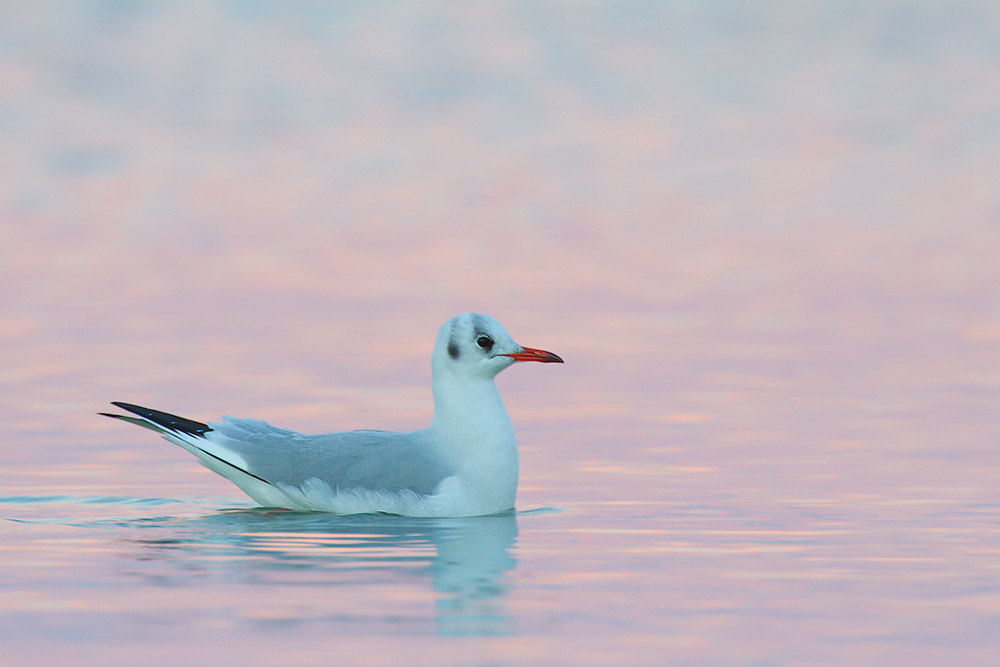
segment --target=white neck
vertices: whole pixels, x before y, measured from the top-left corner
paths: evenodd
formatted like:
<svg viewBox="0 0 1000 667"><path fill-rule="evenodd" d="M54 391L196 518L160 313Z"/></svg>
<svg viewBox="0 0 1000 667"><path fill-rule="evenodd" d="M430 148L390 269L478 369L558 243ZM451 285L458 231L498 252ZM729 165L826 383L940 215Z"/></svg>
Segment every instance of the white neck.
<svg viewBox="0 0 1000 667"><path fill-rule="evenodd" d="M502 511L513 506L518 477L518 454L513 427L495 384L491 378L459 379L447 372L441 377L435 376L433 387L435 407L434 417L428 430L440 448L440 453L451 462L469 493L475 495L480 502Z"/></svg>

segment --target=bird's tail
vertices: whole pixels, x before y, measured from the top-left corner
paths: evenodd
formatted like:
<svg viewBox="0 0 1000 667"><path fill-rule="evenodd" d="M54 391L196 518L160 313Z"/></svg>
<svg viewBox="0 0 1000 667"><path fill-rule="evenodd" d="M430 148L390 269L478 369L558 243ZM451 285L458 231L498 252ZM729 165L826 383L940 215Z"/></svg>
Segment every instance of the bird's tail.
<svg viewBox="0 0 1000 667"><path fill-rule="evenodd" d="M247 479L252 486L256 481L271 485L267 480L249 471L246 461L236 453L232 451L216 438L209 438L208 434L214 430L206 424L163 412L123 402L113 402L112 404L137 416L122 415L110 413L98 413L101 415L128 422L159 433L167 440L182 447L196 456L205 466L231 480L246 491Z"/></svg>
<svg viewBox="0 0 1000 667"><path fill-rule="evenodd" d="M123 402L113 402L112 404L122 409L139 416L137 417L108 413L98 413L101 415L125 421L154 431L166 436L190 436L205 438L205 433L213 431L208 425L167 413Z"/></svg>

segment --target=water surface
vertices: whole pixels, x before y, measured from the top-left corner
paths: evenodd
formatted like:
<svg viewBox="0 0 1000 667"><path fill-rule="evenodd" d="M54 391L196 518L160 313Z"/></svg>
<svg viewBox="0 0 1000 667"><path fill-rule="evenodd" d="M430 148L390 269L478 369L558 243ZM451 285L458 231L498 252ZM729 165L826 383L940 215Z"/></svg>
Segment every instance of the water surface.
<svg viewBox="0 0 1000 667"><path fill-rule="evenodd" d="M777 4L503 3L481 7L227 3L82 3L14 5L0 11L0 479L0 636L5 664L488 665L992 665L1000 648L1000 308L1000 194L994 177L1000 149L1000 15L992 3L971 1ZM263 508L153 434L95 416L113 400L130 401L205 421L230 413L305 431L422 428L432 415L429 356L441 321L470 309L495 316L520 343L560 353L565 366L518 365L497 378L519 437L522 470L517 512L495 517L437 520L296 513Z"/></svg>

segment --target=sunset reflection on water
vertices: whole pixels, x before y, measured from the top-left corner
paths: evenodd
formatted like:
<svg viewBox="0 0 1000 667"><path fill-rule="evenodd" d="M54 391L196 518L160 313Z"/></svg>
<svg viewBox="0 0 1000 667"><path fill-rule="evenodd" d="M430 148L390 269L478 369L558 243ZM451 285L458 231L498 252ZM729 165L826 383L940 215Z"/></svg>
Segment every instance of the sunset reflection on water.
<svg viewBox="0 0 1000 667"><path fill-rule="evenodd" d="M1000 324L1000 201L996 184L999 11L988 2L876 3L865 7L615 3L413 7L401 2L359 7L246 3L27 5L0 15L0 345L0 434L0 642L10 665L232 663L297 665L512 664L987 664L998 648ZM497 378L521 445L518 513L465 521L311 515L262 509L178 448L96 416L113 400L132 401L199 420L244 415L302 431L423 428L431 418L430 355L439 324L464 310L496 316L519 343L559 353L566 365L514 367Z"/></svg>

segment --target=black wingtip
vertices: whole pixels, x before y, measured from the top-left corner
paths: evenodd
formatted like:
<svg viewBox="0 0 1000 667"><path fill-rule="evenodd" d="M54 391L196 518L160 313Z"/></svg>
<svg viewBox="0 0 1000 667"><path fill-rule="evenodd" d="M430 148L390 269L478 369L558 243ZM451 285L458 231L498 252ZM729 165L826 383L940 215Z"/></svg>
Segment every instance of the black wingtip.
<svg viewBox="0 0 1000 667"><path fill-rule="evenodd" d="M111 402L115 406L139 416L162 427L175 432L204 437L205 433L213 430L206 424L191 420L171 414L123 402ZM108 413L98 413L101 415L116 418L122 418L121 416Z"/></svg>
<svg viewBox="0 0 1000 667"><path fill-rule="evenodd" d="M164 434L161 428L178 433L193 435L204 438L212 429L205 424L160 411L122 402L111 402L116 406L140 416L140 418L101 412L99 415L126 421ZM210 457L246 475L266 484L271 484L267 480L224 459L192 443L188 442L206 456Z"/></svg>

